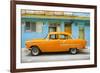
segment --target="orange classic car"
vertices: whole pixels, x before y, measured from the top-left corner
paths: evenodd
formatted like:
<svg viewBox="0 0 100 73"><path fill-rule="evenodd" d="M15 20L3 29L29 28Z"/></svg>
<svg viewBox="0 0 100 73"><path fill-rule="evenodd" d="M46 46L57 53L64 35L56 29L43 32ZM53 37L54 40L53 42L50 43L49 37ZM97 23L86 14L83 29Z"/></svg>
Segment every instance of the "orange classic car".
<svg viewBox="0 0 100 73"><path fill-rule="evenodd" d="M47 37L43 39L39 39L27 40L25 44L27 49L31 50L31 54L35 56L36 55L38 55L42 52L63 52L67 51L71 53L71 54L75 54L79 52L80 49L85 49L86 47L86 40L78 39L72 39L71 34L64 32L50 32Z"/></svg>

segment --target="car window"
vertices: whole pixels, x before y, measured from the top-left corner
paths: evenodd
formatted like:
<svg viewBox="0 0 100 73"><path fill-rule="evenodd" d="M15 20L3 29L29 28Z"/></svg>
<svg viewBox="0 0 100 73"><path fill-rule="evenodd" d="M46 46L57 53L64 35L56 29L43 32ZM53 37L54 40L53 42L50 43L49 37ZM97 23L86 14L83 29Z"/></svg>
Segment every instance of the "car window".
<svg viewBox="0 0 100 73"><path fill-rule="evenodd" d="M55 34L51 34L49 38L50 39L57 39L57 35Z"/></svg>
<svg viewBox="0 0 100 73"><path fill-rule="evenodd" d="M72 38L68 35L60 34L59 37L61 39L70 39Z"/></svg>

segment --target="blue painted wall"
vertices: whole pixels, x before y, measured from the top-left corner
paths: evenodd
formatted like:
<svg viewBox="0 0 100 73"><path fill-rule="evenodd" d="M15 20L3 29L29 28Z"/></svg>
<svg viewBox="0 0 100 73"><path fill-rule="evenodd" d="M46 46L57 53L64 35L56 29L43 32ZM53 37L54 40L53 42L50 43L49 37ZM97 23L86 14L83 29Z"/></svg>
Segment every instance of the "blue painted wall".
<svg viewBox="0 0 100 73"><path fill-rule="evenodd" d="M64 31L64 22L62 21L60 25L61 31Z"/></svg>
<svg viewBox="0 0 100 73"><path fill-rule="evenodd" d="M87 46L90 46L90 26L89 25L85 27L85 39L86 39L88 43L87 42Z"/></svg>
<svg viewBox="0 0 100 73"><path fill-rule="evenodd" d="M44 25L42 27L42 32L25 32L25 25L22 25L21 30L22 28L21 41L21 46L22 48L25 47L25 41L28 40L39 38L45 38L48 34L48 26L47 22L44 22Z"/></svg>
<svg viewBox="0 0 100 73"><path fill-rule="evenodd" d="M79 34L79 29L76 22L73 22L72 25L72 37L75 39L77 39Z"/></svg>

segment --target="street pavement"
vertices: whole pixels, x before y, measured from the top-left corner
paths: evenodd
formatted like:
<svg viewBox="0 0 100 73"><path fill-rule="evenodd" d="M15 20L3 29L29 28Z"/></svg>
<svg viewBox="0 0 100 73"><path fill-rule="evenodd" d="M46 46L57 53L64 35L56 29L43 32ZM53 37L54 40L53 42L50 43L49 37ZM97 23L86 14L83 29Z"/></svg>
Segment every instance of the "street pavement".
<svg viewBox="0 0 100 73"><path fill-rule="evenodd" d="M57 54L53 53L42 53L41 55L37 56L32 56L29 50L28 50L24 48L22 48L21 58L21 62L24 63L38 62L45 62L58 61L67 61L80 60L86 60L90 59L90 56L89 49L85 49L81 51L80 52L80 53L73 55L66 52L56 53Z"/></svg>

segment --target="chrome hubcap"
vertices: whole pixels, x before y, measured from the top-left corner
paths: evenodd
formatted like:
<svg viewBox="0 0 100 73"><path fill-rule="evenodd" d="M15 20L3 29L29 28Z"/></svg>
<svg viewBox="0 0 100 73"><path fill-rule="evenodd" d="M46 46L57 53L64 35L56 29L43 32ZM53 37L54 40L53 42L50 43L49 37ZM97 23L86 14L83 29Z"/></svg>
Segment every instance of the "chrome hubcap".
<svg viewBox="0 0 100 73"><path fill-rule="evenodd" d="M74 54L76 53L76 49L71 49L71 53Z"/></svg>
<svg viewBox="0 0 100 73"><path fill-rule="evenodd" d="M32 54L34 55L38 55L39 54L39 50L35 47L33 48L32 49Z"/></svg>

